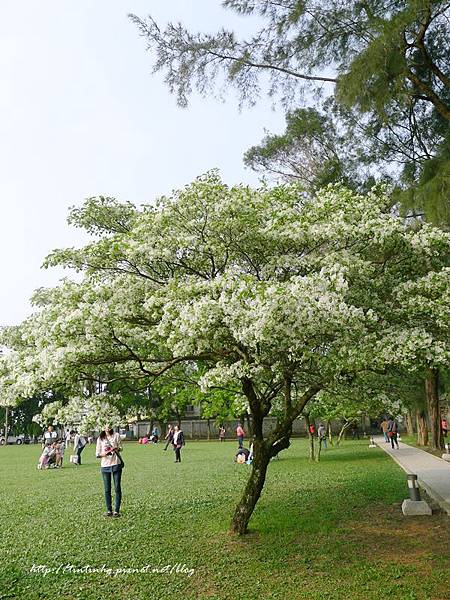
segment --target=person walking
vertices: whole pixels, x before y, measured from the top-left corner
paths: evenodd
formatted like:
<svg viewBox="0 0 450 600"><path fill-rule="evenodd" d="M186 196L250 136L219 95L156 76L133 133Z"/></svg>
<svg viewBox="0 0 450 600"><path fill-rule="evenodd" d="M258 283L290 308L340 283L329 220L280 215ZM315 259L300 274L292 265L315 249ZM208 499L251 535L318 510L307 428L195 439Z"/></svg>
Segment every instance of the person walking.
<svg viewBox="0 0 450 600"><path fill-rule="evenodd" d="M97 440L96 449L96 454L97 458L101 458L101 471L104 487L104 494L107 512L105 514L106 517L119 517L122 499L121 480L124 463L120 453L122 449L120 434L116 433L110 427L106 427L100 434ZM115 497L114 512L112 509L112 480L114 481Z"/></svg>
<svg viewBox="0 0 450 600"><path fill-rule="evenodd" d="M448 423L446 417L442 417L441 422L441 428L443 437L446 438L448 433Z"/></svg>
<svg viewBox="0 0 450 600"><path fill-rule="evenodd" d="M219 429L219 438L220 442L224 442L225 438L226 430L222 424Z"/></svg>
<svg viewBox="0 0 450 600"><path fill-rule="evenodd" d="M325 426L321 423L319 423L317 433L319 440L319 441L323 446L324 449L327 449L327 445L326 430Z"/></svg>
<svg viewBox="0 0 450 600"><path fill-rule="evenodd" d="M74 444L73 449L76 454L78 458L77 463L74 463L80 466L81 464L81 454L85 447L87 443L85 437L81 435L76 431L73 431L70 433L74 435Z"/></svg>
<svg viewBox="0 0 450 600"><path fill-rule="evenodd" d="M184 435L181 429L177 426L175 426L174 429L172 444L175 452L175 463L181 463L181 449L184 444Z"/></svg>
<svg viewBox="0 0 450 600"><path fill-rule="evenodd" d="M399 449L398 438L397 440L398 428L398 424L396 420L392 417L391 416L388 422L388 426L387 433L390 440L392 449L396 448Z"/></svg>
<svg viewBox="0 0 450 600"><path fill-rule="evenodd" d="M384 438L386 443L389 443L390 440L388 434L388 421L386 418L381 422L380 427L380 428L383 433Z"/></svg>
<svg viewBox="0 0 450 600"><path fill-rule="evenodd" d="M71 432L68 428L65 433L64 440L65 444L65 448L68 449L70 445L71 441Z"/></svg>
<svg viewBox="0 0 450 600"><path fill-rule="evenodd" d="M241 448L243 447L244 438L245 436L245 432L243 428L241 423L239 422L236 430L236 434L238 442L238 447Z"/></svg>
<svg viewBox="0 0 450 600"><path fill-rule="evenodd" d="M172 442L174 434L174 430L172 425L169 425L169 427L165 437L166 443L164 449L164 451L166 451L168 447Z"/></svg>

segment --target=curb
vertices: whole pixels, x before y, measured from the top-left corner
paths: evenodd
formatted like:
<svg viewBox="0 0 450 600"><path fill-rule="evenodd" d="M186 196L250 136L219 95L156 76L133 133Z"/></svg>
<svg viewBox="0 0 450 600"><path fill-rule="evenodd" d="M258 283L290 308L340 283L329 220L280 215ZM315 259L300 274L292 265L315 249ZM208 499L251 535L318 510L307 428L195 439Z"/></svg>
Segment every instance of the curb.
<svg viewBox="0 0 450 600"><path fill-rule="evenodd" d="M444 498L431 486L427 483L418 475L418 483L425 491L442 509L450 517L450 503ZM379 441L375 440L376 445L381 449L396 462L401 469L408 474L412 474L412 472L406 467L400 463L396 456L387 451L383 445ZM405 446L410 447L406 443Z"/></svg>

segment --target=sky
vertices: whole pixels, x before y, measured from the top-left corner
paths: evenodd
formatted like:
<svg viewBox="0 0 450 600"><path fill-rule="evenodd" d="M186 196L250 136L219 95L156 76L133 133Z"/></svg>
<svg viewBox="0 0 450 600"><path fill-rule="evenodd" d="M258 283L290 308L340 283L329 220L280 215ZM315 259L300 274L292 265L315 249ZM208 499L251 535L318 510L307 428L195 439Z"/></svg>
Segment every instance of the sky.
<svg viewBox="0 0 450 600"><path fill-rule="evenodd" d="M226 183L258 184L258 176L243 166L242 156L246 149L260 141L266 130L281 131L284 125L283 110L273 110L270 101L263 100L254 108L239 112L235 92L230 92L225 102L193 96L187 109L179 108L160 75L151 75L151 57L145 50L145 42L127 17L130 12L142 17L150 14L163 26L169 21L180 21L194 30L213 31L224 25L244 31L250 27L249 21L221 8L220 0L0 0L0 222L1 257L0 262L0 325L17 324L29 315L32 309L29 300L35 288L55 286L60 278L70 274L58 269L41 269L43 259L52 249L81 245L87 241L84 233L66 224L68 208L82 203L85 198L98 195L112 196L139 204L152 202L156 197L186 184L209 169L219 168Z"/></svg>

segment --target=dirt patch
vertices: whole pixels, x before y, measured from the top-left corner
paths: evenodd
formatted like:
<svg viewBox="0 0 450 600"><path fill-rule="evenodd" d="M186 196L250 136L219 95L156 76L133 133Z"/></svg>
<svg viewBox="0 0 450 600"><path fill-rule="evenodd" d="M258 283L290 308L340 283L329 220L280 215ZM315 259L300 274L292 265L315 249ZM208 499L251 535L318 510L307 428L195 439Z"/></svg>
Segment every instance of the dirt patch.
<svg viewBox="0 0 450 600"><path fill-rule="evenodd" d="M438 558L450 561L450 555L447 536L449 522L448 516L442 513L434 514L430 517L403 517L399 506L395 506L373 508L364 512L358 520L351 523L346 531L342 532L343 537L350 544L357 545L359 558L365 557L373 561L386 562L386 564L413 565L424 574L431 572L433 559Z"/></svg>
<svg viewBox="0 0 450 600"><path fill-rule="evenodd" d="M219 596L220 590L215 584L212 580L210 574L206 573L202 574L198 573L190 579L189 584L190 590L195 594L194 598L200 598L204 599L211 598L217 598L221 596Z"/></svg>

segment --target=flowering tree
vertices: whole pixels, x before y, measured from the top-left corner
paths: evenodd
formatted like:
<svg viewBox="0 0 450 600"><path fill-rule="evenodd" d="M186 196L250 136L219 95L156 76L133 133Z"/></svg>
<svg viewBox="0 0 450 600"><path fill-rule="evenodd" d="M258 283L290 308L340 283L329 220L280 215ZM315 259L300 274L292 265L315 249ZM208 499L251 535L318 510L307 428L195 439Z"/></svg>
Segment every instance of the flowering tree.
<svg viewBox="0 0 450 600"><path fill-rule="evenodd" d="M61 401L58 401L45 405L41 413L35 416L33 420L43 426L51 424L51 425L77 429L82 434L86 435L95 431L100 431L107 426L116 427L122 424L123 420L118 411L111 402L115 399L109 395L101 394L97 395L88 397L78 396L71 398L67 404L63 405Z"/></svg>
<svg viewBox="0 0 450 600"><path fill-rule="evenodd" d="M243 534L262 491L270 459L289 446L293 422L322 389L353 383L370 370L384 374L392 364L411 369L423 363L445 364L450 350L425 321L404 320L404 300L416 304L414 284L433 273L441 274L450 246L450 235L423 223L412 230L389 210L389 202L380 192L361 197L341 187L327 187L313 199L305 199L295 185L256 190L241 186L229 188L212 172L180 191L138 211L106 199L92 200L71 214L71 220L100 238L83 248L55 251L47 258L47 265L65 265L85 272L82 283L63 282L56 290L40 290L33 298L39 310L20 329L21 346L10 358L19 374L27 356L31 356L27 376L34 384L89 375L113 367L114 377L152 382L181 364L200 363L204 371L200 383L204 390L239 386L252 415L255 456L249 480L235 511L231 529ZM263 419L277 406L277 426L268 436L263 436ZM442 297L431 300L440 305Z"/></svg>
<svg viewBox="0 0 450 600"><path fill-rule="evenodd" d="M436 364L435 357L436 353L445 354L446 346L450 333L448 314L450 303L450 292L449 288L450 268L445 268L438 272L430 272L419 279L405 284L400 291L399 298L403 308L403 319L411 324L419 322L424 324L435 340L441 340L440 345L434 344L434 354L429 361L425 361L425 394L431 430L431 446L436 449L443 449L444 443L441 427L441 415L439 397L439 375L442 370L442 362L439 361L441 368Z"/></svg>

